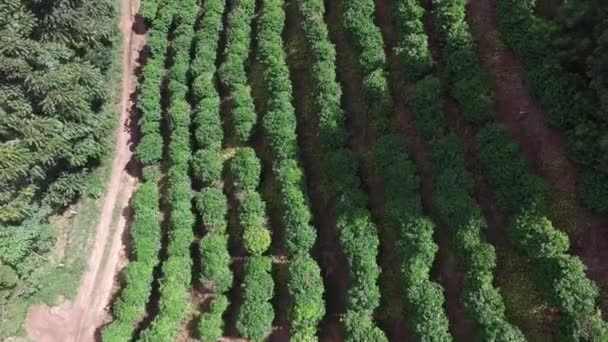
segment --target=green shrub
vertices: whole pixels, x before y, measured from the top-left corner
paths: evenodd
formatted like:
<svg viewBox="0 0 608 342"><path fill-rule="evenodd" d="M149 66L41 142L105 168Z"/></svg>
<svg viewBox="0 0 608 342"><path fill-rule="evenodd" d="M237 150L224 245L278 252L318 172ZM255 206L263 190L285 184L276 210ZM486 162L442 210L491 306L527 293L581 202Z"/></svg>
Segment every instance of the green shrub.
<svg viewBox="0 0 608 342"><path fill-rule="evenodd" d="M261 167L261 163L254 150L249 147L243 147L238 149L230 164L230 169L234 178L235 186L240 189L246 191L251 191L257 189L260 179Z"/></svg>
<svg viewBox="0 0 608 342"><path fill-rule="evenodd" d="M272 261L269 257L259 256L249 258L245 265L245 277L243 281L243 303L239 311L236 324L237 329L241 335L255 341L260 341L269 334L272 328L272 322L274 318L274 311L270 301L273 297L274 285L271 273L272 265Z"/></svg>
<svg viewBox="0 0 608 342"><path fill-rule="evenodd" d="M227 236L219 233L211 233L206 235L201 239L200 248L201 259L204 261L201 266L201 283L207 288L213 289L214 293L223 293L231 287L233 279L232 273L229 267L230 263L230 255L227 248L228 240Z"/></svg>
<svg viewBox="0 0 608 342"><path fill-rule="evenodd" d="M210 185L214 182L221 179L223 167L223 162L220 150L214 148L210 149L201 149L196 152L192 160L192 166L195 177L201 180L206 185Z"/></svg>
<svg viewBox="0 0 608 342"><path fill-rule="evenodd" d="M212 299L208 311L207 311L201 315L201 319L198 325L198 333L201 340L205 342L213 342L219 340L223 335L224 322L222 316L222 315L229 305L227 297L223 295L218 295Z"/></svg>
<svg viewBox="0 0 608 342"><path fill-rule="evenodd" d="M203 222L208 232L225 232L227 227L226 217L228 208L227 200L221 189L211 187L207 187L202 189L197 198L196 204L199 212L203 218Z"/></svg>
<svg viewBox="0 0 608 342"><path fill-rule="evenodd" d="M245 248L250 254L255 255L260 255L267 250L271 243L271 237L270 233L267 229L260 227L256 228L246 229L243 234L243 243Z"/></svg>

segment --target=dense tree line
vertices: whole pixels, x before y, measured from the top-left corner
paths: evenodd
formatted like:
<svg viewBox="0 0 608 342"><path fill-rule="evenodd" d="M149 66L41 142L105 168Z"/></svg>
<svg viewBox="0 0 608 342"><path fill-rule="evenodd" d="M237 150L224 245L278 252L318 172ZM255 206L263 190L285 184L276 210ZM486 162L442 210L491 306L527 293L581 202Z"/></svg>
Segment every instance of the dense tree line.
<svg viewBox="0 0 608 342"><path fill-rule="evenodd" d="M597 50L597 57L590 58L591 80L591 89L580 75L564 68L564 64L568 64L568 53L564 53L560 46L566 37L555 23L538 17L534 13L534 1L499 0L496 5L498 28L504 40L524 63L528 76L528 86L532 94L539 102L547 114L549 123L565 131L568 141L569 158L586 170L581 175L579 192L586 205L592 209L602 212L608 211L608 134L608 117L601 104L606 102L603 77L606 61L602 54L606 49L605 40L606 34L602 34ZM574 24L583 18L605 12L605 7L575 10L577 5L566 5L565 11L575 11L566 19ZM573 45L571 40L567 40L569 46ZM574 39L583 42L586 39Z"/></svg>
<svg viewBox="0 0 608 342"><path fill-rule="evenodd" d="M170 140L169 145L168 196L167 201L170 205L168 219L169 225L167 251L167 258L161 266L160 295L158 302L158 312L150 324L141 334L140 341L170 341L175 338L180 322L190 310L188 290L191 282L191 264L190 247L194 238L193 231L195 220L191 204L193 196L189 174L191 156L190 135L190 105L187 100L187 74L190 61L190 52L194 34L194 24L197 14L197 3L193 0L181 0L175 3L168 1L157 11L170 11L174 13L173 20L174 31L171 46L173 54L173 63L168 72L169 106L167 111Z"/></svg>
<svg viewBox="0 0 608 342"><path fill-rule="evenodd" d="M273 171L279 188L283 222L285 226L285 244L289 254L288 287L292 301L290 311L291 333L294 339L305 341L316 340L316 333L319 323L325 312L325 307L323 297L324 289L319 267L315 260L311 258L310 251L316 239L316 233L311 223L311 214L308 200L304 192L305 187L303 173L297 159L296 122L295 112L292 102L292 89L281 36L285 25L285 14L282 0L264 0L261 14L258 23L258 47L259 59L265 68L264 73L265 87L268 93L267 111L263 118L263 127L270 146L273 159Z"/></svg>
<svg viewBox="0 0 608 342"><path fill-rule="evenodd" d="M418 186L414 172L407 154L405 142L396 135L392 134L391 122L392 110L392 101L388 87L387 64L383 38L379 29L374 23L375 2L368 0L345 0L344 25L359 56L359 63L363 78L364 102L368 111L374 115L373 120L380 137L373 147L373 158L375 166L383 177L386 201L384 210L387 218L398 234L397 246L400 252L401 283L411 328L417 339L423 339L430 336L439 341L451 340L448 328L448 321L443 306L445 300L442 287L430 280L430 269L438 248L432 237L434 226L430 219L423 217L417 192ZM416 55L420 52L410 51L407 54Z"/></svg>
<svg viewBox="0 0 608 342"><path fill-rule="evenodd" d="M503 126L490 123L485 123L478 132L479 158L483 173L493 187L496 200L501 209L506 212L509 220L508 235L514 246L537 266L538 285L543 289L549 303L560 310L560 329L557 337L567 340L602 340L606 338L606 326L595 303L598 296L598 290L595 284L586 277L583 265L579 258L568 254L569 245L568 236L554 228L547 216L548 207L547 190L542 180L531 172L523 155L516 144ZM468 31L464 15L464 2L446 2L435 0L436 20L440 22L439 33L444 45L446 58L450 59L449 54L454 52L448 40L466 36L462 34L453 35L449 32ZM460 47L464 51L453 59L461 61L463 68L477 69L479 64L475 54L475 47L472 41ZM519 22L517 13L525 2L511 2L507 10L505 0L501 0L497 3L499 11L516 10L509 19L503 18L503 20ZM455 92L453 84L458 80L450 74L449 78L453 96L462 104L475 95ZM486 78L480 78L484 89L490 88ZM467 120L473 123L480 123L473 117L464 115ZM458 58L464 54L472 57L466 59ZM563 100L568 95L562 94L557 100ZM545 60L548 49L541 53ZM538 50L536 58L541 58ZM515 35L520 40L522 35ZM464 52L467 47L471 52Z"/></svg>
<svg viewBox="0 0 608 342"><path fill-rule="evenodd" d="M108 72L113 61L113 45L116 35L115 20L116 10L112 1L108 0L94 2L65 0L48 2L14 1L2 0L0 4L1 59L0 68L0 112L2 119L0 123L0 224L17 224L41 211L47 213L69 203L86 189L91 168L95 167L110 145L114 115L113 110L103 105L108 97Z"/></svg>
<svg viewBox="0 0 608 342"><path fill-rule="evenodd" d="M191 164L194 178L200 182L202 189L196 196L196 208L205 228L205 234L200 241L199 247L201 267L200 280L204 289L212 295L208 310L202 314L197 326L199 337L204 341L215 341L222 336L224 323L222 316L228 305L227 291L232 287L233 275L229 267L231 259L228 249L227 219L228 209L228 202L223 190L222 176L224 168L224 161L222 155L222 143L224 135L220 113L220 99L216 86L216 68L215 64L220 37L223 26L223 16L226 2L221 0L207 0L202 3L200 22L194 36L194 55L190 65L189 75L192 83L192 97L194 104L193 117L196 148Z"/></svg>
<svg viewBox="0 0 608 342"><path fill-rule="evenodd" d="M114 0L88 1L22 1L0 0L0 110L0 304L3 308L3 319L12 323L2 325L0 335L16 333L12 329L23 326L20 321L25 315L24 301L47 290L48 276L41 274L54 265L45 255L54 246L59 230L47 219L83 194L93 197L102 196L102 190L93 171L111 148L114 124L116 116L113 98L115 92L118 49L117 11ZM53 274L63 274L60 269Z"/></svg>
<svg viewBox="0 0 608 342"><path fill-rule="evenodd" d="M115 59L114 50L116 34L116 10L111 0L88 3L81 1L56 1L47 3L23 1L0 1L0 30L3 49L0 53L0 152L0 262L2 270L0 290L2 304L19 282L19 291L13 295L21 297L31 296L40 289L40 279L29 278L47 260L37 256L45 253L53 246L56 229L45 219L57 209L71 202L80 194L91 189L90 170L95 167L110 145L108 137L112 136L114 113L108 100L112 66Z"/></svg>

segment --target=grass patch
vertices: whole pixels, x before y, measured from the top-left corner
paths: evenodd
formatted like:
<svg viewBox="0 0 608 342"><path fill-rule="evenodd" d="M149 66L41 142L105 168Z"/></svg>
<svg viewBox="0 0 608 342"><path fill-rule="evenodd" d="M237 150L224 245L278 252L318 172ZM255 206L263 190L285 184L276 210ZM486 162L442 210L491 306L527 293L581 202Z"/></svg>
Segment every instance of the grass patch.
<svg viewBox="0 0 608 342"><path fill-rule="evenodd" d="M555 322L551 315L547 314L552 310L543 299L542 294L533 281L530 276L534 272L532 266L525 259L510 251L502 251L497 248L497 251L502 262L500 265L502 269L496 275L496 283L500 289L505 305L507 318L521 329L522 331L530 341L553 341L553 333L555 326Z"/></svg>

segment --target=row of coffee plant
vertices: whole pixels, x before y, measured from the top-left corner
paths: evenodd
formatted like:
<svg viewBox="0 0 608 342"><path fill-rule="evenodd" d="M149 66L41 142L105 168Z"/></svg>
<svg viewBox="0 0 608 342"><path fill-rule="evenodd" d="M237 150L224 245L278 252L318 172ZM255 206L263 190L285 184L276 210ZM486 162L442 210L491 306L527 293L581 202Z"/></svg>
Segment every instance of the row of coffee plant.
<svg viewBox="0 0 608 342"><path fill-rule="evenodd" d="M167 121L170 133L168 183L169 223L167 251L167 258L161 266L162 277L160 281L160 295L158 301L158 311L149 326L141 334L141 341L167 341L174 340L181 322L190 309L189 290L191 282L191 264L190 249L193 239L193 229L195 220L192 210L192 191L189 170L191 156L190 137L190 106L186 99L188 90L187 81L187 71L189 66L191 42L194 34L193 29L198 7L195 0L181 0L174 3L167 2L168 6L175 8L174 23L174 36L170 46L174 52L173 63L168 74L168 86L170 95ZM160 7L159 13L168 9Z"/></svg>
<svg viewBox="0 0 608 342"><path fill-rule="evenodd" d="M323 298L324 289L319 266L309 254L316 239L316 233L311 223L311 214L308 200L304 192L305 184L302 170L298 163L295 112L292 103L292 89L282 41L282 34L285 24L284 0L264 0L258 23L258 50L259 58L264 68L265 87L268 93L267 111L263 118L263 126L270 148L273 160L273 171L279 187L282 216L282 221L285 226L285 245L289 254L288 287L291 298L290 319L292 339L306 341L315 339L317 327L325 312L325 304Z"/></svg>
<svg viewBox="0 0 608 342"><path fill-rule="evenodd" d="M595 304L599 294L596 285L586 277L583 265L579 258L568 254L569 245L568 236L554 228L548 217L548 203L546 187L542 180L531 172L523 155L504 127L492 123L488 123L480 128L477 137L479 147L479 158L484 175L494 189L494 195L499 206L507 214L509 221L508 233L514 246L536 265L538 272L538 285L543 289L549 303L559 309L561 314L559 336L575 339L606 339L606 326ZM475 44L471 38L465 18L465 1L447 2L435 0L435 19L444 49L445 59L454 64L450 69L464 68L479 71L479 62L475 54ZM450 72L449 77L452 94L462 106L463 110L472 106L465 103L476 97L474 93L466 94L456 91L455 84L461 80ZM488 96L486 89L490 88L486 79L481 77L481 95ZM474 123L480 123L473 117L463 114L466 119ZM492 104L494 99L489 95Z"/></svg>
<svg viewBox="0 0 608 342"><path fill-rule="evenodd" d="M322 0L299 1L299 7L304 19L304 29L311 52L315 102L314 109L317 113L318 126L317 133L324 152L324 173L333 194L336 222L340 239L349 263L351 283L347 298L347 309L345 320L347 339L356 340L364 336L373 341L386 341L383 331L376 327L372 318L374 310L379 305L380 293L377 283L380 271L376 262L379 240L376 227L368 210L367 195L363 192L360 177L360 159L346 144L345 114L340 103L342 91L336 77L336 53L334 45L329 40L328 28L324 21L325 6Z"/></svg>
<svg viewBox="0 0 608 342"><path fill-rule="evenodd" d="M430 280L430 270L438 248L433 239L434 224L427 218L423 217L418 190L417 178L408 157L405 142L397 135L391 133L392 108L387 76L387 63L383 38L379 29L374 23L375 13L375 5L373 0L345 0L344 24L350 39L358 54L363 81L364 102L369 113L374 115L375 127L380 136L373 149L374 164L383 177L386 201L385 206L385 215L398 234L397 246L400 252L401 274L401 281L410 324L413 334L420 339L427 338L439 340L450 340L447 317L443 308L444 298L442 286Z"/></svg>
<svg viewBox="0 0 608 342"><path fill-rule="evenodd" d="M222 173L224 168L222 153L222 143L224 135L220 114L220 100L215 81L216 68L215 63L221 32L223 28L223 15L226 1L218 0L207 0L202 2L201 17L194 39L194 55L188 72L192 83L193 115L196 150L191 164L192 174L195 180L201 183L202 188L196 196L196 208L205 229L205 235L200 239L199 247L201 268L200 281L203 288L211 297L208 307L202 314L198 324L198 334L202 341L215 341L223 336L224 330L223 312L228 308L228 299L226 293L233 285L233 275L229 267L231 259L228 249L227 219L228 203L223 191Z"/></svg>
<svg viewBox="0 0 608 342"><path fill-rule="evenodd" d="M406 100L414 115L414 123L417 131L426 144L433 170L433 199L438 211L439 217L450 230L464 273L464 282L461 295L461 300L468 315L478 326L479 334L483 339L521 341L525 340L523 334L505 318L505 307L500 292L493 285L496 256L493 246L485 242L482 231L486 228L486 223L473 195L474 191L474 179L466 168L462 144L451 131L447 124L442 97L440 79L432 74L432 59L423 23L425 11L417 1L399 0L396 5L393 18L398 30L400 46L417 43L417 47L410 50L417 52L400 54L406 75L410 65L420 66L413 76L408 77L410 83ZM454 92L461 94L470 94L476 91L482 74L479 66L468 69L464 72L457 67L455 61L447 58L446 65L450 74L456 77ZM449 32L450 37L460 37L444 47L452 51L457 51L460 44L466 44L469 37L451 25L451 21L445 19L446 7L451 9L459 5L458 1L450 2L435 2L437 24L445 34ZM484 109L491 105L483 96L467 96L469 106L463 110L471 121L480 122L488 112ZM469 56L458 54L464 60L468 60ZM411 23L404 26L403 21Z"/></svg>
<svg viewBox="0 0 608 342"><path fill-rule="evenodd" d="M149 54L145 65L142 69L142 81L138 88L139 96L138 105L141 115L139 126L141 138L136 150L136 157L144 169L144 182L136 191L131 202L134 214L129 230L131 240L132 260L122 272L123 287L112 308L113 321L102 330L102 341L125 341L133 339L137 322L143 318L151 294L154 269L159 262L161 231L159 219L159 192L157 187L159 166L162 155L163 138L160 133L162 116L160 88L163 77L169 27L173 21L174 7L166 3L158 14L150 23L149 36L147 48Z"/></svg>

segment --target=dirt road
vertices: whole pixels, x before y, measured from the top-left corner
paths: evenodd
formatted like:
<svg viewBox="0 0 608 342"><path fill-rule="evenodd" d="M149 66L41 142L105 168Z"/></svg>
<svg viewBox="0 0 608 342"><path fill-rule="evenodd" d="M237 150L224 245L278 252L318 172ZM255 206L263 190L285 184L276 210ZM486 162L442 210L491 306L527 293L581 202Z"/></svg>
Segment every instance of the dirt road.
<svg viewBox="0 0 608 342"><path fill-rule="evenodd" d="M128 207L129 200L136 184L136 179L127 173L126 166L131 158L129 126L132 106L131 97L136 85L135 68L137 64L138 53L144 45L144 36L133 31L135 16L139 7L139 0L122 0L120 25L123 36L122 67L122 90L121 94L119 123L115 136L116 146L112 164L110 181L105 196L95 232L94 242L88 260L86 272L82 276L77 295L73 302L67 301L56 307L51 308L45 305L35 305L30 308L26 322L26 328L29 338L39 342L50 342L93 341L95 330L104 320L123 246L122 237L126 224L126 217L122 214ZM112 227L114 214L119 208L121 214L114 227Z"/></svg>

